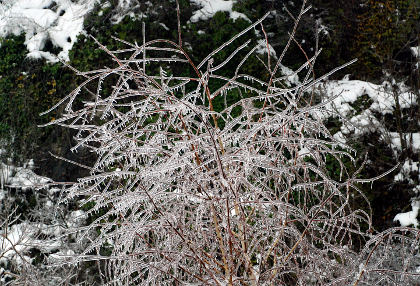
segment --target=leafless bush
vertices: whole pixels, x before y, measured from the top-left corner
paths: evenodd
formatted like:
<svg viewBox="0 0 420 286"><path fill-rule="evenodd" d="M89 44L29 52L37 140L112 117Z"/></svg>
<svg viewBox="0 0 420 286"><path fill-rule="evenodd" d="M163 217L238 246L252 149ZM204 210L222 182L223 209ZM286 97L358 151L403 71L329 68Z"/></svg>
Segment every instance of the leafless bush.
<svg viewBox="0 0 420 286"><path fill-rule="evenodd" d="M62 105L64 109L62 117L50 123L78 130L74 150L86 147L97 155L96 163L90 167L90 176L81 179L69 189L67 199L82 198L83 203L94 205L88 212L94 219L92 223L76 230L82 233L81 240L90 239L88 247L71 262L94 261L106 262L101 275L109 284L124 285L350 285L373 280L378 286L384 283L369 275L373 268L386 266L386 259L375 255L379 243L389 253L394 230L376 236L370 235L371 219L368 211L353 208L351 202L353 194L359 192L356 184L373 181L357 179L358 172L349 175L344 165L343 157L355 161L350 147L334 140L318 115L327 112L326 103L312 105L311 88L331 73L316 80L312 74L318 51L295 72L302 77L301 82L288 87L284 84L291 75L281 75L282 59L294 40L297 23L308 8L303 4L300 14L295 17L295 26L282 53L274 63L267 41L265 67L269 75L267 80L242 73L241 68L247 60L256 55L257 46L248 49L247 34L261 26L267 15L208 55L201 63L195 65L182 47L181 35L178 43L167 40L143 41L142 45L126 43L126 50L111 51L97 43L115 61L116 67L86 72L75 71L86 79L82 84L48 112ZM213 56L233 44L238 48L222 62L214 62ZM218 75L217 71L232 61L237 62L232 78ZM340 166L340 179L334 180L327 171L327 162L332 160ZM173 63L194 71L195 76L175 75L170 68ZM394 271L382 270L392 276L408 277L412 269L405 264L403 268ZM418 241L418 231L406 228L413 234L401 236L407 247ZM239 100L231 103L230 96L234 93L241 95ZM223 82L219 88L210 89L211 82ZM90 99L81 106L78 97ZM365 246L360 254L357 248ZM99 234L91 236L95 229Z"/></svg>

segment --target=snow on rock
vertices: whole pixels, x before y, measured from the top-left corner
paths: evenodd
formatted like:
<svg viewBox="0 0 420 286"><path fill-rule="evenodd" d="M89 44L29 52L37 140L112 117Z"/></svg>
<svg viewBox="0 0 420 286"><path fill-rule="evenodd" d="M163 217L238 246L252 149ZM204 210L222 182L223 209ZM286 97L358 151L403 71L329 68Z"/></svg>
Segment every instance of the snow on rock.
<svg viewBox="0 0 420 286"><path fill-rule="evenodd" d="M54 45L62 48L62 51L58 55L58 57L67 61L69 60L68 55L69 52L73 46L77 39L77 36L82 32L83 28L84 16L86 15L86 11L90 11L90 8L85 4L80 4L74 3L67 1L62 1L58 10L60 14L64 12L62 16L57 19L56 25L52 26L50 32L49 30L49 35Z"/></svg>
<svg viewBox="0 0 420 286"><path fill-rule="evenodd" d="M417 217L419 212L420 206L420 201L413 201L411 205L412 206L412 210L410 212L400 213L395 216L393 221L399 221L400 225L404 227L411 225L412 225L417 228L419 224Z"/></svg>
<svg viewBox="0 0 420 286"><path fill-rule="evenodd" d="M335 110L343 116L347 116L354 110L350 104L356 101L358 97L366 93L373 93L378 86L357 80L342 80L340 81L328 81L324 83L317 85L316 87L320 93L325 95L323 100L327 101L331 97L333 97L338 94L340 95L327 105L329 108Z"/></svg>
<svg viewBox="0 0 420 286"><path fill-rule="evenodd" d="M370 110L364 110L362 113L351 118L349 121L350 124L344 124L341 128L341 133L345 135L352 133L356 136L360 136L368 132L375 132L381 125L377 118L372 114Z"/></svg>
<svg viewBox="0 0 420 286"><path fill-rule="evenodd" d="M286 76L286 83L285 81L286 86L296 85L300 84L299 77L297 73L296 73L291 69L281 64L279 64L279 68L280 68L282 74Z"/></svg>
<svg viewBox="0 0 420 286"><path fill-rule="evenodd" d="M200 20L207 20L212 17L219 11L224 12L228 12L231 19L235 20L239 18L242 18L250 22L251 22L247 16L242 13L237 12L232 10L233 5L237 0L228 1L220 0L191 0L192 3L202 7L202 8L194 12L193 15L190 19L191 22L197 22Z"/></svg>
<svg viewBox="0 0 420 286"><path fill-rule="evenodd" d="M0 231L0 263L7 263L8 260L12 260L19 264L23 262L22 258L24 258L29 264L32 260L32 258L25 255L27 251L33 248L37 248L41 250L45 253L55 251L63 247L61 242L58 240L40 239L39 234L41 233L50 237L58 237L64 233L64 229L62 227L55 225L47 225L42 223L38 223L22 222L24 223L15 224L11 226L3 225Z"/></svg>
<svg viewBox="0 0 420 286"><path fill-rule="evenodd" d="M34 256L30 249L37 249L47 256L58 251L63 252L69 245L64 235L68 230L68 228L79 226L85 221L86 216L85 212L79 210L68 213L64 213L64 217L54 217L52 213L57 211L59 188L48 188L48 182L52 182L48 178L36 175L32 170L35 164L32 159L24 163L23 167L17 167L0 162L0 175L2 179L2 187L5 186L10 189L0 189L0 211L8 213L12 211L9 203L14 203L14 196L18 196L28 192L29 188L37 198L36 201L37 205L35 209L30 210L31 215L39 219L36 221L28 221L25 217L21 217L24 221L17 220L16 214L12 213L8 219L0 220L0 264L10 271L10 265L20 266L32 262ZM1 273L4 269L0 267L0 283L2 286L5 282ZM37 191L41 187L47 188L48 193ZM15 188L13 196L10 188Z"/></svg>
<svg viewBox="0 0 420 286"><path fill-rule="evenodd" d="M97 1L87 1L81 0L74 2L67 0L5 0L0 3L0 37L5 37L11 34L18 35L25 32L25 44L29 52L27 56L31 58L44 58L49 62L57 62L59 58L67 62L69 59L68 53L76 41L77 37L83 30L83 24L84 18L94 6ZM58 55L54 55L49 52L43 51L47 40L51 40L54 46L61 48L62 50Z"/></svg>

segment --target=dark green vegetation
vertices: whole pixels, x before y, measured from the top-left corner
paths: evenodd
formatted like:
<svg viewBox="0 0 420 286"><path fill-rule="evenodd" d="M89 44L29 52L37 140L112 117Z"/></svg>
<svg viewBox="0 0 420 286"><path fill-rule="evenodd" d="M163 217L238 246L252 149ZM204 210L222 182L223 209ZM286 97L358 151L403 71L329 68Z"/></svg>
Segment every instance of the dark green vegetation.
<svg viewBox="0 0 420 286"><path fill-rule="evenodd" d="M360 58L357 63L333 75L331 79L338 79L349 73L352 79L361 79L373 82L382 82L385 71L399 81L404 80L415 89L419 86L418 69L413 68L416 61L411 54L409 48L417 45L420 30L419 17L419 2L415 0L352 1L344 0L329 1L325 0L312 0L313 9L301 20L296 39L285 56L283 62L293 69L306 61L306 56L312 56L317 45L323 50L316 63L317 77L354 58ZM38 166L37 173L53 177L53 179L74 181L81 173L76 167L52 158L47 151L72 159L74 155L67 151L72 143L70 132L53 128L36 127L53 119L51 115L40 117L39 113L49 108L79 84L81 80L73 72L59 64L50 65L44 62L27 59L23 35L7 37L1 41L0 56L0 137L8 153L16 162L33 157ZM133 43L143 41L142 22L145 22L146 39L169 39L178 44L177 17L174 1L167 0L153 6L147 5L145 1L137 1L141 4L133 12L141 12L148 17L134 19L127 16L117 24L112 23L118 1L110 1L111 6L107 8L96 7L85 21L85 30L110 50L126 47L123 43L116 41L114 37ZM188 23L194 8L188 0L182 0L180 4L183 47L196 65L203 57L249 25L245 19L232 20L227 13L218 12L211 20L194 23ZM294 23L283 6L294 16L300 8L300 1L272 1L238 0L234 9L245 14L253 22L270 10L276 11L264 25L264 31L278 55L282 52ZM413 185L405 181L397 185L392 174L371 186L361 186L373 203L374 222L379 229L387 228L395 214L408 204L409 190ZM354 140L354 147L361 156L367 151L371 161L362 173L362 177L373 177L391 168L408 157L419 160L413 152L404 152L396 159L386 144L378 144L381 134L372 134ZM115 65L111 58L106 55L91 38L80 36L70 55L71 65L82 71ZM418 110L402 110L394 114L392 118L384 118L388 125L402 124L391 128L405 132L418 130L419 114ZM268 79L259 61L248 61L243 69L259 78ZM358 112L370 104L362 98L354 103ZM186 75L193 73L191 69L177 70L178 66L170 64L175 73ZM225 50L217 56L224 59L234 48ZM220 74L231 75L234 71L226 67ZM341 125L332 121L328 124L336 131ZM88 165L90 154L77 154L85 158L84 163ZM214 109L219 110L224 103L214 102ZM332 165L327 169L334 174L337 166ZM347 166L351 171L356 169L349 160ZM240 97L234 93L229 100L234 101ZM263 36L262 28L258 27L261 40ZM232 66L236 67L239 61L232 60ZM209 89L215 90L220 86L216 84ZM256 34L252 40L254 44L258 39ZM414 177L414 183L418 183L418 177Z"/></svg>
<svg viewBox="0 0 420 286"><path fill-rule="evenodd" d="M6 38L2 40L0 52L0 71L1 75L0 82L0 137L9 143L6 145L7 151L13 152L13 160L18 161L32 155L39 147L39 142L46 140L45 136L50 131L46 130L38 130L36 125L52 118L40 118L38 114L44 109L49 107L60 98L63 93L59 94L56 90L61 89L62 85L57 85L57 79L61 76L59 65L45 65L42 63L33 61L26 58L27 51L24 45L24 35L20 35Z"/></svg>

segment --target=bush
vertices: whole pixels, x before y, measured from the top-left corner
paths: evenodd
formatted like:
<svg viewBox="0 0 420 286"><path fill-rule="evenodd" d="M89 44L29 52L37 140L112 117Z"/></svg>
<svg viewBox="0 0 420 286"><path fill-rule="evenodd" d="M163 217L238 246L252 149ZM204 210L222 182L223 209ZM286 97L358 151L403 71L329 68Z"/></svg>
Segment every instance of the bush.
<svg viewBox="0 0 420 286"><path fill-rule="evenodd" d="M83 233L81 241L90 241L84 251L73 258L72 262L97 261L104 263L99 269L110 285L175 285L192 283L198 285L377 285L394 281L407 285L415 282L415 248L420 239L419 231L411 228L395 228L374 236L369 212L353 207L351 198L356 194L363 196L356 184L373 181L356 178L360 169L350 175L343 163L344 158L354 161L351 148L335 140L324 125L318 114L328 112L325 103L312 105L311 88L330 73L316 80L312 78L315 55L296 71L304 80L289 87L285 85L288 78L280 73L282 55L276 62L271 56L264 62L269 80L242 72L242 64L256 56L257 47L248 48L244 39L249 38L255 27L262 24L262 18L211 53L200 64L195 64L180 44L167 40L158 40L128 45L125 49L112 51L97 43L113 60L116 67L78 73L86 79L81 85L50 110L64 105L64 112L61 118L47 124L63 125L78 132L73 150L86 149L98 155L95 165L84 167L90 170L90 175L81 179L68 190L67 201L79 197L93 220L88 226L75 230ZM231 77L218 75L218 70L234 58L238 59ZM337 162L339 178L333 180L326 165L333 160ZM233 44L237 45L233 53L218 61L216 55ZM405 262L393 262L392 252L396 245ZM74 104L77 98L87 94L91 99L82 104ZM190 69L196 73L187 76L173 72ZM169 69L173 63L186 68ZM295 24L307 9L303 6ZM237 100L230 100L231 94L240 95ZM295 27L290 36L289 44L293 42ZM102 91L102 86L111 86L112 90Z"/></svg>

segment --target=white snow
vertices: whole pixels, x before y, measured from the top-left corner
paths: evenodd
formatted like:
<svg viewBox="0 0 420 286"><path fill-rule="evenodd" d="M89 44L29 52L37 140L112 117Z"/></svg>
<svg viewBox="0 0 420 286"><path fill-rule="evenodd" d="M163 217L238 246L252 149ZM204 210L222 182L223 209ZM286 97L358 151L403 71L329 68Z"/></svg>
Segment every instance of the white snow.
<svg viewBox="0 0 420 286"><path fill-rule="evenodd" d="M339 94L341 95L330 104L342 115L347 115L354 110L349 103L353 103L360 97L365 94L373 100L373 104L369 109L383 114L392 113L395 107L396 99L394 92L391 89L391 84L385 81L380 86L369 82L357 80L347 80L343 80L327 81L328 82L316 85L320 92L325 94L326 96L325 100L335 95ZM406 108L416 103L417 96L412 92L410 92L406 86L402 84L398 84L396 92L398 93L399 101L401 108Z"/></svg>
<svg viewBox="0 0 420 286"><path fill-rule="evenodd" d="M385 131L382 125L374 115L374 113L389 114L393 114L396 104L397 97L401 108L407 108L415 104L417 100L415 93L410 91L409 88L402 83L384 81L381 85L374 84L369 82L357 80L349 80L347 75L343 80L336 80L328 81L316 85L317 92L323 96L323 101L327 101L331 98L339 94L339 96L327 104L327 109L332 110L344 117L348 119L348 122L343 122L341 129L341 133L335 136L340 142L345 142L343 135L349 134L352 132L356 135L361 135L365 133L374 131L378 128L381 133ZM356 111L351 105L359 98L364 95L368 95L372 102L371 106L356 115ZM413 143L416 149L420 149L420 138L417 133L413 133ZM318 117L325 119L332 115L328 113L323 114L319 113ZM396 143L394 141L395 137L391 134L392 144Z"/></svg>
<svg viewBox="0 0 420 286"><path fill-rule="evenodd" d="M23 263L21 256L29 263L33 260L24 253L31 248L35 247L41 249L45 252L50 252L59 249L63 246L60 241L46 240L40 240L38 236L41 233L48 236L53 236L57 237L63 234L64 228L57 225L48 225L41 223L34 223L25 222L17 224L10 226L2 225L2 229L0 231L0 263L7 263L8 260L12 260L19 264Z"/></svg>
<svg viewBox="0 0 420 286"><path fill-rule="evenodd" d="M149 13L148 9L142 13L143 12L138 12L134 13L133 11L138 9L140 6L139 1L125 0L118 0L118 4L113 10L114 12L118 12L112 16L111 20L112 24L117 24L121 22L126 16L130 17L132 20L136 20L146 18ZM111 4L109 2L105 2L106 6L102 6L103 8L104 9L110 7ZM144 4L151 6L158 4L158 3L153 4L148 1Z"/></svg>
<svg viewBox="0 0 420 286"><path fill-rule="evenodd" d="M48 178L37 175L30 169L33 168L33 161L29 160L27 164L27 168L21 167L16 167L12 165L8 165L0 162L0 190L4 188L6 185L11 188L15 188L25 190L32 188L36 188L35 189L44 187L48 182L52 181Z"/></svg>
<svg viewBox="0 0 420 286"><path fill-rule="evenodd" d="M419 59L420 59L420 46L415 46L417 47L411 47L410 49L412 53L413 56Z"/></svg>
<svg viewBox="0 0 420 286"><path fill-rule="evenodd" d="M411 225L412 225L417 228L419 224L417 218L419 212L420 206L420 201L416 201L414 200L411 205L412 206L412 210L410 212L400 213L395 216L393 221L399 221L400 225L404 227Z"/></svg>
<svg viewBox="0 0 420 286"><path fill-rule="evenodd" d="M311 153L309 149L305 147L301 147L299 151L298 152L298 156L300 156L304 157L310 154Z"/></svg>
<svg viewBox="0 0 420 286"><path fill-rule="evenodd" d="M71 227L77 227L81 225L87 217L86 213L84 211L80 210L77 210L72 212L67 216L66 221L68 226Z"/></svg>
<svg viewBox="0 0 420 286"><path fill-rule="evenodd" d="M392 149L396 151L401 151L402 149L400 134L396 132L390 132L387 134L383 134L383 139L390 144ZM412 146L413 150L413 151L417 152L420 151L420 133L403 133L402 135L407 143L407 145Z"/></svg>
<svg viewBox="0 0 420 286"><path fill-rule="evenodd" d="M298 75L291 69L281 64L279 64L279 66L281 70L282 74L288 76L287 79L286 84L288 86L290 86L290 84L294 85L298 85L300 83ZM289 83L287 83L288 80Z"/></svg>
<svg viewBox="0 0 420 286"><path fill-rule="evenodd" d="M47 224L39 222L31 222L27 221L19 223L13 219L16 215L12 215L10 220L0 220L0 265L7 265L11 262L19 266L27 263L31 263L33 258L30 257L28 251L32 248L40 249L44 253L48 253L59 250L63 252L63 241L58 239L66 231L62 223L54 222ZM0 162L0 175L2 179L2 187L14 188L23 191L30 189L36 190L37 188L46 187L46 183L52 181L48 178L36 175L32 170L35 162L31 159L24 163L23 167L17 167ZM64 222L67 227L75 227L79 226L84 222L86 215L84 211L79 210L68 213ZM44 200L44 211L53 211L55 206L53 202L47 196ZM7 190L0 189L0 207L4 206L2 199L10 199L10 192ZM52 197L61 190L57 188L52 188L47 191ZM1 276L0 283L3 286L4 276Z"/></svg>
<svg viewBox="0 0 420 286"><path fill-rule="evenodd" d="M47 183L51 181L49 178L44 177L36 175L33 171L25 168L19 167L18 167L14 176L10 178L8 183L9 187L16 188L20 188L24 190L26 189L33 188L38 188L42 187Z"/></svg>
<svg viewBox="0 0 420 286"><path fill-rule="evenodd" d="M83 25L84 17L90 12L97 0L89 1L80 0L75 3L69 0L5 0L0 3L0 37L5 37L11 34L18 35L25 32L25 44L29 52L27 56L31 58L44 58L49 62L57 62L58 58L67 61L69 60L68 53L76 41L77 37L83 30ZM54 55L49 52L43 51L47 40L51 40L54 46L61 48L62 50L58 55Z"/></svg>
<svg viewBox="0 0 420 286"><path fill-rule="evenodd" d="M345 135L352 133L357 136L360 136L368 132L373 132L382 126L381 125L380 123L377 119L371 112L368 108L367 110L365 110L360 114L353 117L349 120L350 124L346 124L345 122L341 128L341 132L344 136Z"/></svg>
<svg viewBox="0 0 420 286"><path fill-rule="evenodd" d="M406 160L403 165L400 172L394 177L394 180L397 181L401 181L407 178L411 172L419 172L420 170L420 163L418 162L414 162L411 160ZM419 181L420 179L420 172L419 174Z"/></svg>
<svg viewBox="0 0 420 286"><path fill-rule="evenodd" d="M23 253L27 248L30 241L30 237L31 229L28 224L24 223L18 224L13 225L7 229L7 234L5 229L2 230L0 236L0 262L7 263L7 260L14 256L15 256L16 252ZM17 257L15 258L18 263L23 261ZM26 258L30 261L30 257L24 257Z"/></svg>
<svg viewBox="0 0 420 286"><path fill-rule="evenodd" d="M416 185L418 186L414 187L413 192L417 195L419 195L420 193L420 185Z"/></svg>
<svg viewBox="0 0 420 286"><path fill-rule="evenodd" d="M255 51L258 54L262 54L260 55L267 54L268 50L267 49L267 43L265 39L259 39L258 42L257 47ZM277 55L273 47L269 44L268 43L268 48L270 52L270 56L277 58Z"/></svg>
<svg viewBox="0 0 420 286"><path fill-rule="evenodd" d="M194 12L192 17L190 19L191 22L197 22L200 20L206 20L214 16L218 11L224 12L228 12L231 19L235 20L239 18L242 18L250 22L251 22L247 16L241 13L232 10L233 5L237 0L228 1L220 0L191 0L192 3L202 7L202 8Z"/></svg>
<svg viewBox="0 0 420 286"><path fill-rule="evenodd" d="M325 36L329 36L329 31L330 29L326 26L322 24L322 19L320 18L316 20L317 30L318 34L324 35Z"/></svg>
<svg viewBox="0 0 420 286"><path fill-rule="evenodd" d="M279 66L280 72L281 70L282 75L287 76L285 83L287 86L296 85L300 83L298 75L293 70L286 66L280 63ZM265 39L262 39L258 40L256 48L255 53L262 55L267 54L269 49L270 55L273 59L277 59L277 55L275 50L269 43L267 46L267 42Z"/></svg>

